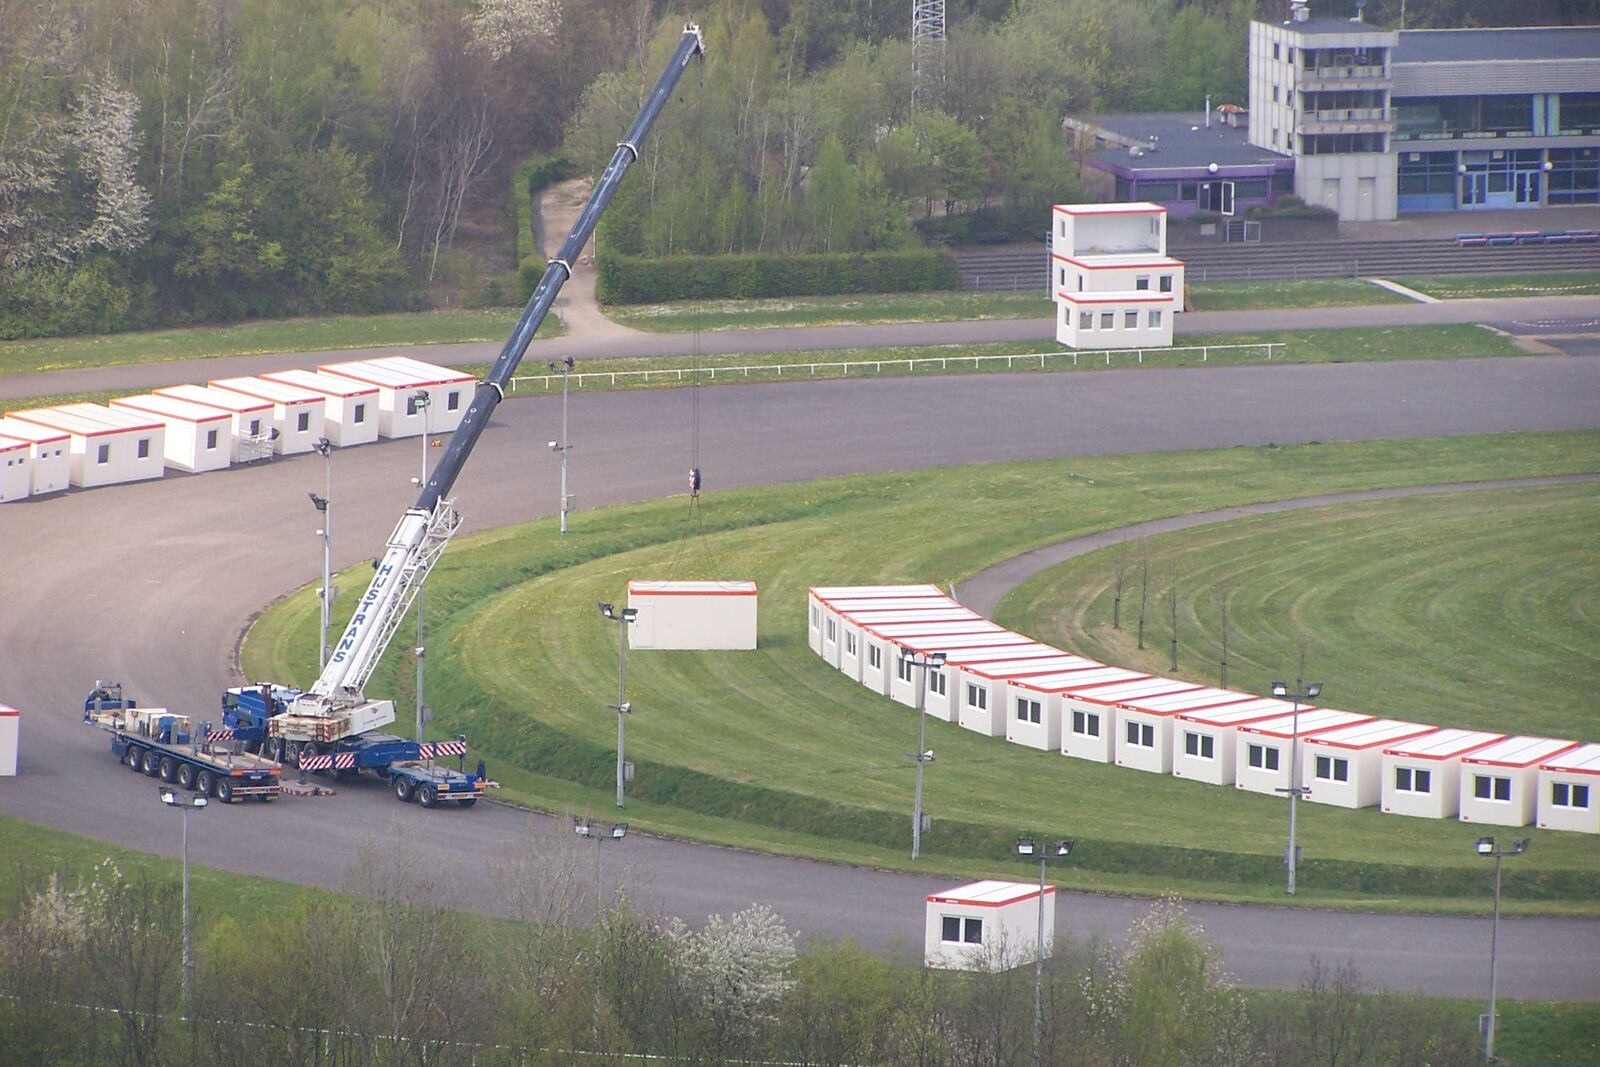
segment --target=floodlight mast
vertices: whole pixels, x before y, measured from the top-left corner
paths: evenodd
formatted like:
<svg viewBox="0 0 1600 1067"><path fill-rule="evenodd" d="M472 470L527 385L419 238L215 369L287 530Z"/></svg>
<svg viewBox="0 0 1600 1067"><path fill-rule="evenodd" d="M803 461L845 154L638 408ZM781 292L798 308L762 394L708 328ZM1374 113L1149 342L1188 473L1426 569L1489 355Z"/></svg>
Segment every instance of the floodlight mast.
<svg viewBox="0 0 1600 1067"><path fill-rule="evenodd" d="M596 184L569 235L549 265L486 378L477 387L472 400L441 459L423 485L416 503L404 513L389 539L383 556L375 562L373 578L315 684L284 714L271 720L275 735L329 742L394 721L392 701L365 701L364 688L426 576L461 521L447 496L510 382L531 341L572 272L571 264L580 254L691 59L705 52L700 28L689 23L673 55Z"/></svg>

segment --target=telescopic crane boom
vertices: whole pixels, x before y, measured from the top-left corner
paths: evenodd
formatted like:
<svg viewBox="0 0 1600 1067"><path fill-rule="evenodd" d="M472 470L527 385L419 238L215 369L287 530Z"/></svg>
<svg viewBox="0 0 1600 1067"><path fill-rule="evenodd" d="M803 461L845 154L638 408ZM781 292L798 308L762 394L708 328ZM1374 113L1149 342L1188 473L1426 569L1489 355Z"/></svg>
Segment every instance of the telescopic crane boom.
<svg viewBox="0 0 1600 1067"><path fill-rule="evenodd" d="M390 537L369 586L315 684L295 700L286 713L271 720L271 735L297 740L329 742L391 723L395 717L392 701L366 701L363 690L427 574L461 521L448 495L538 329L572 272L571 265L581 252L690 60L705 51L699 28L687 24L677 48L595 186L576 223L542 277L486 378L477 386L472 401L437 466L426 481L415 504L404 513Z"/></svg>

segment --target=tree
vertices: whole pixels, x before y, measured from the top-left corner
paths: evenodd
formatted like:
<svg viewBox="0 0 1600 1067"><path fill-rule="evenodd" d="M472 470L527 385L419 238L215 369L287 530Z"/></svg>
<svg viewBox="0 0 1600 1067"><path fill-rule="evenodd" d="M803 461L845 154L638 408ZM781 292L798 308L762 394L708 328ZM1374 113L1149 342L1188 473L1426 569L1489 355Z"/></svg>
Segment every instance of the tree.
<svg viewBox="0 0 1600 1067"><path fill-rule="evenodd" d="M837 137L831 135L823 141L817 162L808 175L805 190L805 208L811 237L816 250L824 252L843 251L853 247L860 207L858 182Z"/></svg>
<svg viewBox="0 0 1600 1067"><path fill-rule="evenodd" d="M1137 648L1141 650L1145 648L1144 635L1149 593L1149 583L1150 557L1147 549L1141 553L1139 561L1140 571L1140 589L1139 610L1137 632Z"/></svg>
<svg viewBox="0 0 1600 1067"><path fill-rule="evenodd" d="M700 1030L705 1049L719 1062L757 1052L778 1017L778 1010L792 986L796 954L793 936L776 913L766 904L755 904L727 918L713 914L698 933L675 919L666 929L673 942L679 978L698 1000Z"/></svg>

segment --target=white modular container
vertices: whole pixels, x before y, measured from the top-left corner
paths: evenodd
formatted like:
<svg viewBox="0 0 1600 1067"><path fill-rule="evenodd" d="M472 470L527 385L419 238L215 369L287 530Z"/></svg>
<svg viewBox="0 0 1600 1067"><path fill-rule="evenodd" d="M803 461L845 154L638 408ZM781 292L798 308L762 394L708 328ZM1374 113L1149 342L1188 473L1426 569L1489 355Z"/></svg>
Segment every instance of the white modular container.
<svg viewBox="0 0 1600 1067"><path fill-rule="evenodd" d="M86 403L77 403L55 407L8 413L10 418L67 433L69 437L70 477L73 485L85 488L163 477L164 471L163 458L165 425L149 417Z"/></svg>
<svg viewBox="0 0 1600 1067"><path fill-rule="evenodd" d="M324 393L257 377L237 377L210 381L210 387L228 391L256 400L264 400L272 405L272 426L278 433L273 443L277 454L298 454L313 451L318 441L326 436L325 427L326 399Z"/></svg>
<svg viewBox="0 0 1600 1067"><path fill-rule="evenodd" d="M863 628L894 624L908 624L959 623L974 627L988 621L950 601L929 599L920 607L907 607L898 602L883 600L873 602L874 606L842 610L830 606L822 612L823 641L823 657L832 665L860 681L862 672L859 660L865 657Z"/></svg>
<svg viewBox="0 0 1600 1067"><path fill-rule="evenodd" d="M1381 811L1389 813L1428 818L1454 817L1459 813L1459 788L1462 756L1504 739L1504 734L1451 728L1385 747L1382 752Z"/></svg>
<svg viewBox="0 0 1600 1067"><path fill-rule="evenodd" d="M634 623L627 627L630 648L676 650L748 650L757 648L757 587L754 581L635 581L628 582L629 606L639 611Z"/></svg>
<svg viewBox="0 0 1600 1067"><path fill-rule="evenodd" d="M1165 253L1167 209L1159 204L1147 201L1088 204L1055 204L1052 210L1052 254L1073 256L1144 253Z"/></svg>
<svg viewBox="0 0 1600 1067"><path fill-rule="evenodd" d="M1055 886L1045 886L1042 894L1037 884L987 880L960 886L927 896L925 923L925 965L932 968L998 972L1038 958L1042 907L1044 956L1050 955L1055 937Z"/></svg>
<svg viewBox="0 0 1600 1067"><path fill-rule="evenodd" d="M1174 776L1230 787L1235 785L1235 732L1241 726L1276 718L1293 712L1291 703L1271 698L1246 698L1239 702L1220 705L1207 710L1178 714L1173 719L1174 740L1172 770Z"/></svg>
<svg viewBox="0 0 1600 1067"><path fill-rule="evenodd" d="M1112 759L1117 765L1159 774L1170 774L1173 768L1174 752L1174 716L1212 709L1253 699L1247 695L1224 689L1201 686L1187 691L1161 696L1121 701L1116 714L1117 726Z"/></svg>
<svg viewBox="0 0 1600 1067"><path fill-rule="evenodd" d="M345 447L372 442L378 438L379 408L379 391L377 387L356 382L351 379L304 369L263 373L260 378L320 394L324 400L324 435L336 446Z"/></svg>
<svg viewBox="0 0 1600 1067"><path fill-rule="evenodd" d="M951 684L956 688L959 703L957 720L961 726L989 737L1006 737L1006 722L1010 714L1007 699L1008 686L1012 681L1064 674L1072 671L1105 669L1104 664L1062 652L1059 656L1043 658L1014 658L961 665L952 670Z"/></svg>
<svg viewBox="0 0 1600 1067"><path fill-rule="evenodd" d="M1237 728L1235 735L1235 784L1237 788L1265 794L1274 794L1290 788L1292 784L1307 785L1309 780L1301 773L1297 783L1291 782L1291 750L1298 747L1303 754L1305 739L1329 730L1372 721L1373 716L1317 707L1302 707L1297 717L1299 745L1295 744L1296 715L1291 714Z"/></svg>
<svg viewBox="0 0 1600 1067"><path fill-rule="evenodd" d="M18 767L20 742L20 711L0 703L0 776L16 776Z"/></svg>
<svg viewBox="0 0 1600 1067"><path fill-rule="evenodd" d="M8 417L0 419L0 433L9 438L28 442L30 446L28 464L31 474L30 495L37 496L66 489L71 483L70 434Z"/></svg>
<svg viewBox="0 0 1600 1067"><path fill-rule="evenodd" d="M163 458L166 466L193 473L229 467L233 455L232 424L229 414L216 408L170 397L149 394L114 399L110 402L112 407L162 421L166 428Z"/></svg>
<svg viewBox="0 0 1600 1067"><path fill-rule="evenodd" d="M1595 834L1600 833L1600 744L1589 743L1571 750L1539 766L1537 825L1544 828Z"/></svg>
<svg viewBox="0 0 1600 1067"><path fill-rule="evenodd" d="M842 620L842 633L838 667L848 675L847 654L851 648L860 657L859 682L880 695L887 695L894 670L890 662L896 648L889 639L875 635L872 631L879 623L925 623L986 621L963 607L917 611L879 611L867 612Z"/></svg>
<svg viewBox="0 0 1600 1067"><path fill-rule="evenodd" d="M1072 672L1062 675L1016 679L1007 683L1006 694L1007 715L1005 735L1009 742L1059 754L1063 739L1063 698L1066 693L1087 694L1151 680L1149 676L1136 671L1103 665L1098 668Z"/></svg>
<svg viewBox="0 0 1600 1067"><path fill-rule="evenodd" d="M1434 726L1395 720L1375 719L1370 721L1324 731L1303 739L1301 746L1301 782L1311 789L1306 798L1310 802L1352 808L1376 806L1381 798L1383 774L1382 751L1388 745L1423 740L1438 729Z"/></svg>
<svg viewBox="0 0 1600 1067"><path fill-rule="evenodd" d="M830 606L833 601L856 600L878 597L945 597L944 593L931 585L908 585L904 586L813 586L808 589L807 607L808 617L808 639L813 652L826 658L823 645L825 613L832 612L837 616L837 609ZM837 655L832 658L837 667Z"/></svg>
<svg viewBox="0 0 1600 1067"><path fill-rule="evenodd" d="M406 357L394 356L318 366L320 371L378 388L379 434L391 438L450 432L456 429L470 404L475 380L469 375ZM418 393L426 393L429 399L425 407L416 400Z"/></svg>
<svg viewBox="0 0 1600 1067"><path fill-rule="evenodd" d="M1064 346L1082 349L1109 349L1155 347L1171 347L1174 315L1182 307L1172 294L1154 294L1142 291L1064 292L1056 293L1056 340Z"/></svg>
<svg viewBox="0 0 1600 1067"><path fill-rule="evenodd" d="M27 441L0 436L0 502L14 501L28 498L31 494L32 474L30 459L33 445Z"/></svg>
<svg viewBox="0 0 1600 1067"><path fill-rule="evenodd" d="M1170 256L1145 252L1074 256L1051 253L1052 287L1058 293L1130 292L1177 298L1184 292L1184 263ZM1180 301L1176 310L1183 310Z"/></svg>
<svg viewBox="0 0 1600 1067"><path fill-rule="evenodd" d="M249 397L231 391L189 384L155 389L154 394L202 405L227 413L231 424L233 444L232 463L251 462L270 457L274 451L272 440L272 403Z"/></svg>
<svg viewBox="0 0 1600 1067"><path fill-rule="evenodd" d="M873 634L896 644L902 644L906 639L943 638L960 641L1004 632L1001 627L980 619L939 623L909 623L877 624L871 627ZM841 635L838 644L838 668L855 682L861 682L862 645L859 630L852 628L848 635L842 632L842 624L835 624L835 630ZM824 616L824 627L828 625L833 616Z"/></svg>
<svg viewBox="0 0 1600 1067"><path fill-rule="evenodd" d="M1144 680L1080 691L1066 690L1061 693L1061 751L1063 755L1101 763L1111 763L1114 757L1117 714L1123 702L1134 699L1149 699L1192 691L1203 687L1191 682L1151 677Z"/></svg>
<svg viewBox="0 0 1600 1067"><path fill-rule="evenodd" d="M1532 823L1535 814L1541 764L1553 762L1580 747L1575 741L1513 735L1477 750L1462 758L1458 817L1460 821L1519 827Z"/></svg>
<svg viewBox="0 0 1600 1067"><path fill-rule="evenodd" d="M951 665L983 660L1034 658L1046 658L1065 654L1060 650L1015 633L1002 633L991 635L962 635L933 639L925 637L913 638L888 638L892 643L896 669L890 681L890 697L910 707L915 707L917 700L917 679L915 670L906 659L908 655L928 655L941 651ZM874 635L881 635L881 631L874 629Z"/></svg>

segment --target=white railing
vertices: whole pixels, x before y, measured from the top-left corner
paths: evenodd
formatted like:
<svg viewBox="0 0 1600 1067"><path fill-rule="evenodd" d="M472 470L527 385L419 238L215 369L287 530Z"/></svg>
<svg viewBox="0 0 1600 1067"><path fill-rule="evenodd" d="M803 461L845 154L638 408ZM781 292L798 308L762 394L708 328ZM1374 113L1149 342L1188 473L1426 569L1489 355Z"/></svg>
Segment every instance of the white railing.
<svg viewBox="0 0 1600 1067"><path fill-rule="evenodd" d="M1391 118L1390 109L1379 107L1355 107L1347 108L1321 109L1304 112L1302 116L1304 121L1330 123L1353 121L1386 121Z"/></svg>
<svg viewBox="0 0 1600 1067"><path fill-rule="evenodd" d="M568 378L570 387L598 386L612 388L640 385L748 379L754 376L790 377L847 376L857 373L874 375L900 369L910 373L923 369L943 371L980 370L987 366L997 366L1048 369L1052 364L1078 366L1090 362L1111 366L1114 357L1131 357L1130 365L1143 365L1146 355L1163 357L1197 352L1203 364L1212 352L1254 351L1270 362L1285 342L1087 350L1059 350L1050 352L983 355L962 355L811 362L685 367L620 371L573 371ZM559 390L564 376L547 374L511 378L512 393L522 388Z"/></svg>

